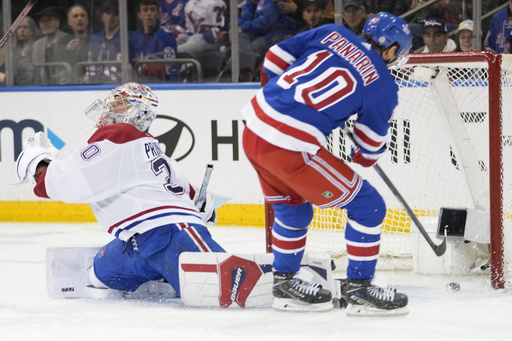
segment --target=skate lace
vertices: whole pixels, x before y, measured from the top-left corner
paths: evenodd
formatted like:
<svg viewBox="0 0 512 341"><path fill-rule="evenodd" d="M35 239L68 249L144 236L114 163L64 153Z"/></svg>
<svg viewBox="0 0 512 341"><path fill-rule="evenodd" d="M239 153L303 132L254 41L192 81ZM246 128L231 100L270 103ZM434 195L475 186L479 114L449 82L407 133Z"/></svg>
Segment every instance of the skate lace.
<svg viewBox="0 0 512 341"><path fill-rule="evenodd" d="M307 282L303 281L299 279L292 279L292 284L295 289L300 292L304 294L311 295L316 295L319 290L321 289L321 285L317 283Z"/></svg>
<svg viewBox="0 0 512 341"><path fill-rule="evenodd" d="M381 300L389 301L393 301L396 292L396 288L390 287L389 286L385 288L372 285L369 289L369 294L374 297Z"/></svg>

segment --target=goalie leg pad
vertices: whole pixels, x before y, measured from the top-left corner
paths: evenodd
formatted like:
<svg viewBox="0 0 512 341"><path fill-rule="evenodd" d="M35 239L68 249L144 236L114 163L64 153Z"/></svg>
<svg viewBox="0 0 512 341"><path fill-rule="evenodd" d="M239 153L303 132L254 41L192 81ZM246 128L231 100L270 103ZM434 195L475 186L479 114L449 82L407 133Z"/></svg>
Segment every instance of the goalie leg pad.
<svg viewBox="0 0 512 341"><path fill-rule="evenodd" d="M260 307L271 308L275 299L272 292L274 278L272 270L273 254L268 253L260 254L199 253L184 252L180 257L180 287L182 300L185 305L195 307L251 308ZM301 263L305 271L311 275L311 279L333 293L336 291L332 274L330 257L326 254L305 254ZM329 302L328 307L332 308L333 303ZM300 310L298 309L286 309L290 310Z"/></svg>
<svg viewBox="0 0 512 341"><path fill-rule="evenodd" d="M95 247L54 247L46 249L46 276L47 290L50 298L86 298L101 299L124 298L145 299L154 297L165 298L175 297L176 293L169 284L163 281L149 281L142 284L133 292L129 292L108 288L100 281L96 277L92 272L93 263L95 255L101 252L102 247L99 246Z"/></svg>
<svg viewBox="0 0 512 341"><path fill-rule="evenodd" d="M90 285L89 274L89 270L92 266L95 255L101 247L53 247L46 250L46 279L47 291L50 298L81 298L85 297L85 286Z"/></svg>

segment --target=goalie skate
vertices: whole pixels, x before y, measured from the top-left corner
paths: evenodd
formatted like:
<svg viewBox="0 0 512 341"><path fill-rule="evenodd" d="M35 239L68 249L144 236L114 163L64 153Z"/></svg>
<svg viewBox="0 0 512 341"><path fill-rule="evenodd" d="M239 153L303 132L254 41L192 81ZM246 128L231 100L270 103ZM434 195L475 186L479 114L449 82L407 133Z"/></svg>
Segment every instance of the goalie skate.
<svg viewBox="0 0 512 341"><path fill-rule="evenodd" d="M408 300L407 295L396 292L396 289L392 287L382 287L372 284L370 280L362 280L346 279L341 281L341 296L348 302L347 313L348 316L400 316L405 315L409 312L407 308Z"/></svg>
<svg viewBox="0 0 512 341"><path fill-rule="evenodd" d="M277 310L290 311L324 311L331 310L333 307L331 291L323 289L321 285L317 283L306 281L291 273L284 274L276 271L274 271L273 297L274 296L273 308Z"/></svg>

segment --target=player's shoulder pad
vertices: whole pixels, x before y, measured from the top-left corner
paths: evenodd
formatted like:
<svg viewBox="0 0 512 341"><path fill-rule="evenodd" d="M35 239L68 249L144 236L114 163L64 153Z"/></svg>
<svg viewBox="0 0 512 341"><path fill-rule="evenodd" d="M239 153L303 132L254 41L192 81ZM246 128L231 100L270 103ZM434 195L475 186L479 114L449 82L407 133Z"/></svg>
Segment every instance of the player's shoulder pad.
<svg viewBox="0 0 512 341"><path fill-rule="evenodd" d="M142 138L148 137L153 138L153 136L148 133L140 131L131 124L122 123L115 124L100 128L92 135L88 141L89 144L105 140L107 140L117 144L120 144L136 140Z"/></svg>

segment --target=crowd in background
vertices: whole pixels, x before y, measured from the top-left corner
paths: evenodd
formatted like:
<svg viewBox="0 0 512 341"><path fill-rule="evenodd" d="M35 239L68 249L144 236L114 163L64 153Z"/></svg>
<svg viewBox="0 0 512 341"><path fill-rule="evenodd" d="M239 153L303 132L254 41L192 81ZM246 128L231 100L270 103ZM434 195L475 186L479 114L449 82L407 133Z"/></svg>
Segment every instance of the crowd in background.
<svg viewBox="0 0 512 341"><path fill-rule="evenodd" d="M116 0L85 0L81 1L49 0L36 6L18 27L13 37L14 85L121 83L122 59L128 57L131 72L137 80L147 82L184 82L180 75L188 71L186 64L172 64L172 60L197 60L201 66L202 81L229 81L231 46L229 0L128 0L128 13L129 49L128 56L123 56L121 47L119 7ZM413 52L474 51L473 36L481 37L483 48L499 53L509 53L512 27L512 0L482 0L482 15L506 3L506 7L481 22L482 32L474 32L472 1L452 0L441 0L407 15L411 11L422 5L423 0L344 0L341 12L344 25L356 34L360 34L365 23L374 13L386 11L406 18L413 34ZM240 58L239 81L258 81L259 66L266 52L273 44L305 31L334 21L334 0L238 0L238 30ZM5 53L3 48L0 52L0 82L5 83ZM13 21L26 4L22 1L12 2Z"/></svg>

